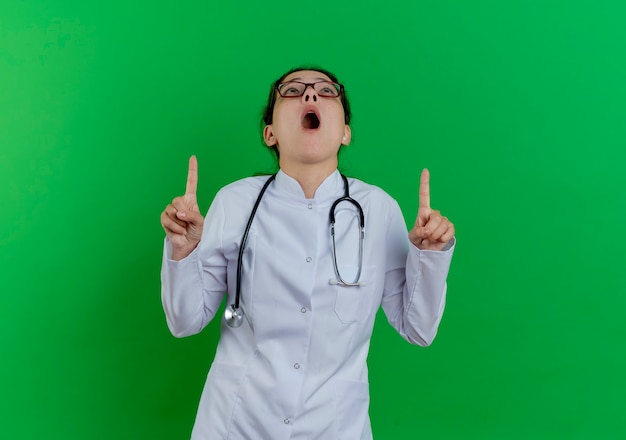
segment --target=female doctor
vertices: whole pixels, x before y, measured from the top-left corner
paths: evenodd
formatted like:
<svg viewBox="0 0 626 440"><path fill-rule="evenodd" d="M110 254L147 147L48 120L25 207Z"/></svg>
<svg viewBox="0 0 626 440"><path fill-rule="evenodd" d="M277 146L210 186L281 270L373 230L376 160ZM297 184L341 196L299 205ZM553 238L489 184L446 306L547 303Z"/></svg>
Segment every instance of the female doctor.
<svg viewBox="0 0 626 440"><path fill-rule="evenodd" d="M192 431L192 439L307 439L371 439L367 357L376 312L381 305L390 323L409 343L427 346L434 338L444 309L447 275L454 247L454 228L451 222L430 206L429 173L425 169L420 176L418 217L408 235L399 205L381 189L353 178L345 179L338 170L338 149L351 143L350 111L344 88L331 73L320 69L293 69L273 83L264 119L263 140L278 156L279 170L275 176L251 177L234 182L219 190L204 219L196 202L198 167L196 158L191 156L185 194L169 203L160 217L166 236L162 270L162 301L169 329L177 338L199 333L215 316L226 294L227 310L221 318L221 337L207 378Z"/></svg>

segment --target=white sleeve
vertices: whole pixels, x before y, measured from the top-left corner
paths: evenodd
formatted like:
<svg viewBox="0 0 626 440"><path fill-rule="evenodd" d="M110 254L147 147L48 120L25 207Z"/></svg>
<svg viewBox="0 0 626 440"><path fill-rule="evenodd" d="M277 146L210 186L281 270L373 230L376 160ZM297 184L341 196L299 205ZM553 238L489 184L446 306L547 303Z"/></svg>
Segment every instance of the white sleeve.
<svg viewBox="0 0 626 440"><path fill-rule="evenodd" d="M393 213L387 233L387 249L389 265L385 277L385 290L383 296L382 307L391 325L410 343L425 346L430 345L434 339L444 311L447 286L446 281L456 241L454 237L445 250L439 251L421 250L410 242L404 221L398 206L397 213Z"/></svg>
<svg viewBox="0 0 626 440"><path fill-rule="evenodd" d="M171 260L171 244L166 237L165 241L161 272L161 298L168 326L172 334L177 337L189 336L200 332L212 319L219 308L227 288L226 277L227 262L222 247L222 239L225 220L223 206L218 192L205 218L202 238L195 250L189 255L179 261Z"/></svg>

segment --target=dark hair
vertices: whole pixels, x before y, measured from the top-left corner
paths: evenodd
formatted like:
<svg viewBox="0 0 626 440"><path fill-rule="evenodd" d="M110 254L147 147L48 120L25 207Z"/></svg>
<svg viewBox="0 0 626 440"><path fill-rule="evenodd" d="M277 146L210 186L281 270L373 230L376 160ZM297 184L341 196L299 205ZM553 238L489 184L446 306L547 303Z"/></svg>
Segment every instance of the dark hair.
<svg viewBox="0 0 626 440"><path fill-rule="evenodd" d="M275 81L272 84L270 89L266 107L264 108L261 124L261 128L263 131L264 126L272 124L274 107L276 100L276 87L289 75L295 72L308 70L318 72L324 74L333 82L339 82L338 78L332 73L324 69L314 66L300 66L291 69ZM340 99L344 110L345 124L349 125L351 118L351 112L348 98L344 89ZM280 156L276 145L268 147L273 151L277 158Z"/></svg>

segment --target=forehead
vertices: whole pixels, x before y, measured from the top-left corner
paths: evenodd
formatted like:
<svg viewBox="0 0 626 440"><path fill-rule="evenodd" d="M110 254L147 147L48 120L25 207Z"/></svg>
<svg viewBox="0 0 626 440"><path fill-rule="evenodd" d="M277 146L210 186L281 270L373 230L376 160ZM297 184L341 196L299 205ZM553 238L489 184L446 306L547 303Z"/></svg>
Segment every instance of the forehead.
<svg viewBox="0 0 626 440"><path fill-rule="evenodd" d="M297 71L292 73L285 77L283 81L287 81L294 80L306 82L325 81L330 81L330 78L326 75L320 72L309 70L302 71Z"/></svg>

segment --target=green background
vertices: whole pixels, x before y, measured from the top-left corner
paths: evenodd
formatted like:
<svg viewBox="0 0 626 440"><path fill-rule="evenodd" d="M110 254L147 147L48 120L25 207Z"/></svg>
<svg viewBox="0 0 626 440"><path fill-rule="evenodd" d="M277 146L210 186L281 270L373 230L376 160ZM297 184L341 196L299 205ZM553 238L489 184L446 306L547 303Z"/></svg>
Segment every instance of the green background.
<svg viewBox="0 0 626 440"><path fill-rule="evenodd" d="M272 157L261 145L259 121L270 83L291 66L313 62L334 71L345 84L353 105L353 143L340 156L343 171L382 187L400 202L408 225L415 220L420 170L431 169L432 204L456 223L458 244L450 273L447 308L436 342L426 350L406 344L379 315L370 352L371 418L376 439L626 439L626 285L624 247L626 115L626 4L620 0L484 0L316 2L138 1L3 0L0 5L0 314L0 437L4 439L188 439L200 393L217 343L217 321L199 335L180 340L169 335L160 303L159 275L163 236L158 217L167 202L184 191L188 156L197 154L200 166L199 201L205 211L217 189L230 181L272 168Z"/></svg>

